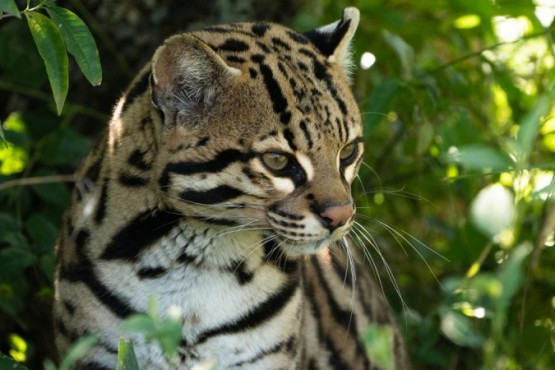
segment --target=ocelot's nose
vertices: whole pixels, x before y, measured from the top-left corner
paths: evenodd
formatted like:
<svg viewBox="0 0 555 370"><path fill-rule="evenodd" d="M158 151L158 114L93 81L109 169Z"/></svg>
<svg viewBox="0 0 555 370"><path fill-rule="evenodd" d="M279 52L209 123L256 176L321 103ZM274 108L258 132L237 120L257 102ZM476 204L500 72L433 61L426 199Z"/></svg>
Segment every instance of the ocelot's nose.
<svg viewBox="0 0 555 370"><path fill-rule="evenodd" d="M322 222L323 226L331 232L340 227L343 226L350 220L354 213L354 209L353 205L350 201L349 203L342 205L327 205L321 208L321 209L318 213Z"/></svg>

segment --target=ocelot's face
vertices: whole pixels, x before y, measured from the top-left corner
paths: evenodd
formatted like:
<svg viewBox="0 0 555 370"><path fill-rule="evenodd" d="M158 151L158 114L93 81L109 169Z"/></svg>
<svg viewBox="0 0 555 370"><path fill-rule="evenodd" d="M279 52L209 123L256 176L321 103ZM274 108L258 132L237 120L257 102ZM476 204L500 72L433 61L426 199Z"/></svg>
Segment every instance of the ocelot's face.
<svg viewBox="0 0 555 370"><path fill-rule="evenodd" d="M268 197L264 205L264 219L277 237L278 243L282 241L289 253L313 253L328 245L348 233L353 221L355 210L350 188L362 158L363 146L360 127L358 121L354 119L350 122L342 122L342 118L329 117L320 122L305 114L300 122L291 125L276 134L262 137L254 144L252 149L257 155L252 162L250 168L259 179L264 179L264 188L271 189L272 196ZM334 130L344 130L343 136L334 134ZM331 126L327 133L323 133L325 125ZM330 123L334 120L338 125Z"/></svg>
<svg viewBox="0 0 555 370"><path fill-rule="evenodd" d="M221 112L221 121L213 126L216 130L209 134L200 126L196 128L175 127L170 134L166 146L168 161L162 176L171 206L185 214L212 223L231 227L243 225L242 231L256 230L281 245L290 254L315 253L346 234L352 225L355 209L350 188L362 159L363 152L362 131L356 107L352 106L348 116L334 114L330 108L337 104L330 95L320 97L321 105L308 113L294 112L287 126L279 121L266 104L244 102L260 114L249 114L236 120L232 129L226 128L229 123L224 121L227 112Z"/></svg>
<svg viewBox="0 0 555 370"><path fill-rule="evenodd" d="M352 224L355 211L355 206L351 194L350 187L363 151L360 137L352 136L344 143L328 143L329 147L310 154L299 151L293 152L286 150L287 146L278 144L280 140L273 141L278 145L271 145L261 152L255 167L271 181L273 187L280 196L265 206L265 218L279 241L283 241L290 253L313 253L347 234Z"/></svg>
<svg viewBox="0 0 555 370"><path fill-rule="evenodd" d="M241 232L259 232L291 254L315 253L346 234L352 226L355 208L350 189L361 162L363 153L362 130L359 111L342 68L317 55L317 51L303 44L308 53L295 55L296 60L279 55L267 54L246 66L240 63L233 65L233 75L223 83L215 104L194 117L194 124L177 124L165 132L162 140L160 185L170 206L186 215L216 225L232 227Z"/></svg>

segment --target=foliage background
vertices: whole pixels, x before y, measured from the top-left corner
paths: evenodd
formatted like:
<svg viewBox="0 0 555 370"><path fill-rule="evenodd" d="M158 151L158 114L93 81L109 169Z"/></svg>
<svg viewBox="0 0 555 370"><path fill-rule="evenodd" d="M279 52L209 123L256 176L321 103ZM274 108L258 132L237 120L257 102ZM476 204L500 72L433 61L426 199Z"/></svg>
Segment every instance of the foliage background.
<svg viewBox="0 0 555 370"><path fill-rule="evenodd" d="M250 19L273 19L303 30L336 20L345 6L356 5L361 11L362 19L353 50L357 67L352 84L362 110L366 133L366 158L357 190L361 224L378 243L380 252L368 245L390 303L398 310L400 323L407 338L416 369L555 369L555 179L554 52L552 23L555 2L548 0L428 0L290 1L278 8L270 1L195 1L183 7L180 1L71 1L56 2L80 15L90 27L100 50L105 82L93 89L72 62L70 66L70 89L64 111L57 116L44 68L24 20L0 16L0 119L7 144L0 145L0 351L26 363L32 369L41 369L44 358L53 357L51 345L50 303L52 298L53 251L59 221L68 197L73 172L106 122L113 102L154 49L169 34L208 24ZM367 70L357 65L365 51L375 56L375 64Z"/></svg>

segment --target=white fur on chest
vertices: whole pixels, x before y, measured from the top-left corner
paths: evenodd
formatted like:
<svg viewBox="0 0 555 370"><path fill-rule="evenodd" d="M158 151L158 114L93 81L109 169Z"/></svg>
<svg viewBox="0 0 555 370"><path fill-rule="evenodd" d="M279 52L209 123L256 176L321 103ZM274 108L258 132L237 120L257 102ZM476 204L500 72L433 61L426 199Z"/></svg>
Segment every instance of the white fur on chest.
<svg viewBox="0 0 555 370"><path fill-rule="evenodd" d="M215 359L219 366L230 365L249 358L253 354L264 350L267 341L286 340L291 334L299 331L298 315L301 303L301 292L299 288L280 313L255 329L246 329L236 333L220 335L196 345L199 335L244 317L255 307L266 300L288 282L288 277L272 264L263 262L262 236L258 233L248 232L229 233L221 231L213 236L203 230L189 230L185 226L174 229L153 246L144 251L139 261L132 263L117 261L107 261L98 266L102 280L107 284L116 287L116 293L129 301L131 306L140 311L146 311L150 297L155 295L160 315L166 315L171 310L180 312L183 320L182 336L186 343L192 343L191 351L202 360ZM135 348L138 357L150 362L158 356L158 350L144 342ZM138 270L145 267L166 269L165 273L153 278L140 278L137 274ZM233 268L244 268L252 277L247 283L239 281ZM186 262L178 260L184 252L188 257ZM188 360L188 364L186 369L198 360ZM273 365L265 362L261 368ZM237 266L236 262L241 262L243 266ZM274 359L282 363L285 359ZM162 369L164 364L156 364Z"/></svg>

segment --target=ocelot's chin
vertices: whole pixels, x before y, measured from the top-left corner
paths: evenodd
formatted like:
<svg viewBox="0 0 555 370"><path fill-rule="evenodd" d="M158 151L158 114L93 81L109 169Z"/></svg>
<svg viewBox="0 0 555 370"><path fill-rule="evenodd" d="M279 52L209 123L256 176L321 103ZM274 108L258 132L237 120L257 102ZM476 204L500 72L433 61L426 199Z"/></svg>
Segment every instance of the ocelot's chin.
<svg viewBox="0 0 555 370"><path fill-rule="evenodd" d="M317 254L328 247L333 243L339 239L331 236L322 239L309 241L289 240L286 239L281 242L282 249L287 256L295 257L305 255L310 255Z"/></svg>
<svg viewBox="0 0 555 370"><path fill-rule="evenodd" d="M307 237L298 237L298 235L291 236L285 233L283 233L277 230L275 232L277 237L276 244L280 246L281 250L286 254L290 256L295 256L317 254L349 233L349 227L343 227L345 228L339 229L332 233L322 231L319 235L314 233Z"/></svg>

